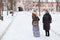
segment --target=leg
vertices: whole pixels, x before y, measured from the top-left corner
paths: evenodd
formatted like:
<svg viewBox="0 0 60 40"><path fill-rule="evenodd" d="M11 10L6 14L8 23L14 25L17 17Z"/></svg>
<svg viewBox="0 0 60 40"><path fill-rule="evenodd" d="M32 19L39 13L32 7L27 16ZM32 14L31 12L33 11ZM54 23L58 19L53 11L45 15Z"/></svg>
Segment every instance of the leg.
<svg viewBox="0 0 60 40"><path fill-rule="evenodd" d="M50 36L49 30L48 32L48 36Z"/></svg>
<svg viewBox="0 0 60 40"><path fill-rule="evenodd" d="M45 29L45 33L47 37L47 31Z"/></svg>
<svg viewBox="0 0 60 40"><path fill-rule="evenodd" d="M33 33L34 37L40 37L39 26L35 25L33 25Z"/></svg>

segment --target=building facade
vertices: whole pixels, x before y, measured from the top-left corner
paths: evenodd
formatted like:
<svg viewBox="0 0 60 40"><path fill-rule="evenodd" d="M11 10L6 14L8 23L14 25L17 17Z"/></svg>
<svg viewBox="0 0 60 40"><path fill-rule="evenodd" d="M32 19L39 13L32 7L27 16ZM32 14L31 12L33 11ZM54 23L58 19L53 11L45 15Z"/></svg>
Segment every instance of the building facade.
<svg viewBox="0 0 60 40"><path fill-rule="evenodd" d="M42 11L46 9L50 11L60 11L60 2L57 1L56 0L40 0L40 3L39 0L13 0L13 3L12 4L10 3L11 0L9 1L8 0L3 0L3 8L4 10L7 10L7 9L10 10L11 9L11 5L13 7L14 10L18 11L18 7L22 7L23 8L23 10L27 10L28 11L28 10L32 10L33 9L33 7L36 7L38 11L40 6L40 11ZM39 5L41 5L39 6Z"/></svg>

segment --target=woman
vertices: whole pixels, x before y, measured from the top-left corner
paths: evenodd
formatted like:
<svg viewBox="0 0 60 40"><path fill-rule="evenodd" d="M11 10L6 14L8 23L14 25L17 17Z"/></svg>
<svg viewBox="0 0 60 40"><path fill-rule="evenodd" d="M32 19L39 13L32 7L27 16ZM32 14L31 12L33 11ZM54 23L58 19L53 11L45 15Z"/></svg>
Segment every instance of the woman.
<svg viewBox="0 0 60 40"><path fill-rule="evenodd" d="M38 16L34 13L32 13L32 20L33 18L32 22L33 28L33 33L35 37L40 37L39 28L39 20L40 20Z"/></svg>
<svg viewBox="0 0 60 40"><path fill-rule="evenodd" d="M50 29L50 24L52 20L52 18L48 11L46 9L46 12L43 17L43 29L45 30L46 36L50 36L50 31L49 33Z"/></svg>

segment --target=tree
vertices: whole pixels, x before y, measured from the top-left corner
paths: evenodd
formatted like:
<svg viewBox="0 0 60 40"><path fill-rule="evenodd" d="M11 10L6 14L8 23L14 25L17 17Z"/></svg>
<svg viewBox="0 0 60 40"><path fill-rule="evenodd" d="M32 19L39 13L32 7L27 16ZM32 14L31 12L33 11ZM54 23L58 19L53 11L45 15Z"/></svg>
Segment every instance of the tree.
<svg viewBox="0 0 60 40"><path fill-rule="evenodd" d="M13 1L15 0L8 0L8 3L10 3L10 9L13 10Z"/></svg>
<svg viewBox="0 0 60 40"><path fill-rule="evenodd" d="M1 17L2 5L2 0L0 0L0 17Z"/></svg>

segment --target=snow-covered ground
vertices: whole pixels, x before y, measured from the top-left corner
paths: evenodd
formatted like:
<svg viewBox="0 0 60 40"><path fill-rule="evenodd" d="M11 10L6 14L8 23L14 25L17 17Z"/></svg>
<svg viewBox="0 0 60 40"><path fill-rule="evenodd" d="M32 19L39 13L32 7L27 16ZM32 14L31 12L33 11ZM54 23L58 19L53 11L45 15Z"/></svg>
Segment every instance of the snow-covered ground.
<svg viewBox="0 0 60 40"><path fill-rule="evenodd" d="M14 16L13 16L10 16L12 15L8 12L9 15L7 15L7 11L4 11L3 14L3 20L4 21L0 20L0 37L3 35L8 28L8 27L12 22L14 18L14 17L15 15L16 17L16 14L14 14Z"/></svg>
<svg viewBox="0 0 60 40"><path fill-rule="evenodd" d="M32 21L32 14L33 13L24 11L22 12L15 12L14 16L11 16L11 14L7 16L5 14L4 19L4 21L1 21L0 24L1 25L0 30L0 40L60 40L60 24L59 26L60 22L59 19L60 21L59 16L60 18L60 13L56 12L57 13L51 13L50 11L52 18L52 20L50 33L50 37L46 37L45 34L44 30L43 29L42 16L43 18L44 13L41 13L40 18L39 16L40 20L39 22L40 32L40 37L37 37L37 38L33 36L33 32ZM5 12L4 11L4 13L5 13Z"/></svg>

